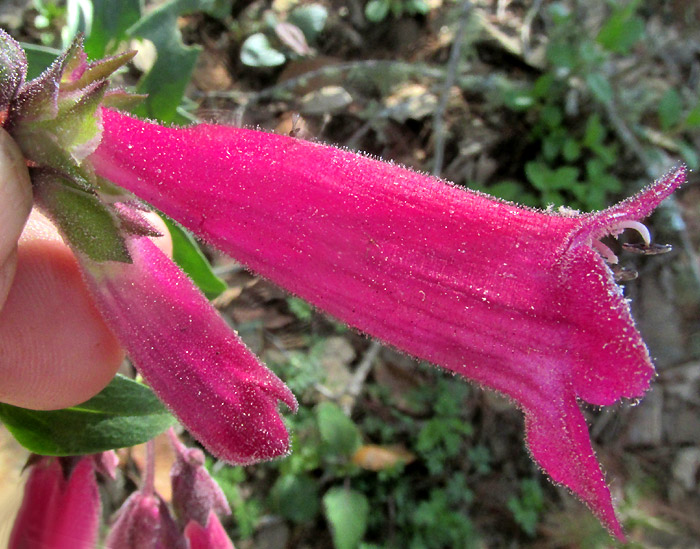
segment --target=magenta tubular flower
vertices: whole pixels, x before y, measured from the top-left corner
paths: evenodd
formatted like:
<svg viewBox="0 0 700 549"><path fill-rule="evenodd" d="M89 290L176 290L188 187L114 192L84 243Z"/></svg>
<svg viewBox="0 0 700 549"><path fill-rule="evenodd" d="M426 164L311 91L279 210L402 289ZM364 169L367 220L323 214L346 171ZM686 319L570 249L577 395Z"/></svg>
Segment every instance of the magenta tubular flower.
<svg viewBox="0 0 700 549"><path fill-rule="evenodd" d="M93 549L97 539L101 507L93 459L90 455L79 460L70 472L65 472L60 459L53 457L39 457L31 467L29 477L25 486L23 501L14 524L9 543L9 549Z"/></svg>
<svg viewBox="0 0 700 549"><path fill-rule="evenodd" d="M629 307L607 264L617 260L599 239L632 228L649 238L647 229L639 223L685 180L685 169L676 170L632 198L606 210L592 214L535 211L493 199L402 168L339 149L269 133L206 124L184 129L162 127L103 109L104 138L91 159L98 174L146 200L252 269L352 326L416 356L511 397L525 414L527 443L533 457L552 479L575 492L614 535L624 538L602 472L594 454L578 399L600 406L644 395L655 372L648 353L631 317Z"/></svg>
<svg viewBox="0 0 700 549"><path fill-rule="evenodd" d="M181 270L147 238L127 238L127 245L133 263L97 262L81 256L81 262L98 306L150 386L174 411L191 432L215 455L228 462L246 464L288 453L288 435L276 409L278 399L284 402L292 409L296 409L296 400L287 387L256 359Z"/></svg>

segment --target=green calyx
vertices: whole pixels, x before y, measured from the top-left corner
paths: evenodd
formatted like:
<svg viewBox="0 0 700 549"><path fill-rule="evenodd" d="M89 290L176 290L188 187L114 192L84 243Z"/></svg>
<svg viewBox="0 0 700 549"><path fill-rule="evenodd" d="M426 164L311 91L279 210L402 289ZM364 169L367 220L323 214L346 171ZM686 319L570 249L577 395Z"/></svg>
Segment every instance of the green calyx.
<svg viewBox="0 0 700 549"><path fill-rule="evenodd" d="M123 235L123 224L114 208L100 200L105 183L95 177L88 158L100 144L102 136L101 110L103 106L122 108L130 106L143 98L120 90L108 90L109 77L133 58L135 52L128 52L94 62L88 62L83 47L83 36L77 37L69 48L38 78L26 83L27 65L25 54L17 42L0 28L0 124L12 136L27 160L37 203L56 224L74 249L95 261L131 262Z"/></svg>
<svg viewBox="0 0 700 549"><path fill-rule="evenodd" d="M74 186L59 175L45 170L33 170L32 176L34 181L35 197L39 205L45 210L52 213L52 220L59 228L62 234L81 252L97 262L114 261L130 263L131 259L120 231L120 222L110 209L106 208L96 195Z"/></svg>

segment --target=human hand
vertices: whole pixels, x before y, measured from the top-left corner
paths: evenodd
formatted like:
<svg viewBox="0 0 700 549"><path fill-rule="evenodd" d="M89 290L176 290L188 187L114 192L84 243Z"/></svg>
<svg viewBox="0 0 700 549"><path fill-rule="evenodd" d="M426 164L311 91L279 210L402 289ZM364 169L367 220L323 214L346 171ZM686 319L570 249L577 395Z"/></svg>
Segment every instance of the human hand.
<svg viewBox="0 0 700 549"><path fill-rule="evenodd" d="M112 379L124 357L121 347L95 307L73 254L48 219L35 210L31 211L32 189L24 158L9 134L0 128L0 401L32 409L56 409L81 403L98 393ZM154 240L162 250L171 255L171 243L168 235ZM159 217L154 215L148 219L164 236L169 234Z"/></svg>

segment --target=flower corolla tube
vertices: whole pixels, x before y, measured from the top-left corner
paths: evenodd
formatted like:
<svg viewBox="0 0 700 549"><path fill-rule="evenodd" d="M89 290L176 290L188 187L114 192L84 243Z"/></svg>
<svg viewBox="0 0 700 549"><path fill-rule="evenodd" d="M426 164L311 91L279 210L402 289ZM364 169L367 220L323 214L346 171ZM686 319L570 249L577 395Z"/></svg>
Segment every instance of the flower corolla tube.
<svg viewBox="0 0 700 549"><path fill-rule="evenodd" d="M579 401L601 406L644 395L655 371L613 270L618 257L601 239L628 231L639 233L639 251L656 251L642 220L686 180L685 168L676 169L627 200L600 212L540 211L515 205L364 155L283 135L211 124L176 129L141 120L113 109L106 87L105 63L88 65L78 44L51 68L40 84L22 82L6 98L7 128L34 166L33 181L38 202L57 223L79 256L98 306L148 383L210 451L228 461L245 463L287 452L287 437L275 410L278 399L294 409L294 396L240 342L187 279L148 239L133 195L152 205L254 271L364 333L509 397L524 413L527 445L533 458L552 479L573 491L614 535L624 538L602 471L594 453ZM28 109L50 81L57 81L45 117L87 108L94 132L80 139L58 124L72 139L74 155L61 155L36 138L61 133L34 122ZM109 229L98 250L66 221L78 196ZM84 98L75 103L76 90L83 90Z"/></svg>

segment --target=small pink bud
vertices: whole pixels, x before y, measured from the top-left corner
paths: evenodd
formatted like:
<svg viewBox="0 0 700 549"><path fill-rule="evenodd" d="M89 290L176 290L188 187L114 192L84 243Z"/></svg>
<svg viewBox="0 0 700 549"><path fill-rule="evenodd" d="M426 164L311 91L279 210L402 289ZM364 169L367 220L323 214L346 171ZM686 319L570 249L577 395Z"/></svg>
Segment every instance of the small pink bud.
<svg viewBox="0 0 700 549"><path fill-rule="evenodd" d="M149 494L140 490L135 492L127 499L118 512L117 519L110 532L104 545L110 549L187 549L186 541L182 537L166 505L156 493Z"/></svg>
<svg viewBox="0 0 700 549"><path fill-rule="evenodd" d="M172 501L176 515L182 524L186 524L191 521L195 521L204 526L211 512L228 515L231 511L226 498L220 487L210 475L205 466L205 458L203 452L197 448L187 448L179 440L171 428L169 433L176 456L171 472L172 492Z"/></svg>

